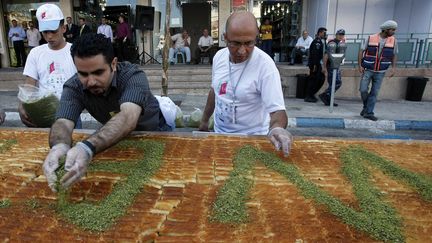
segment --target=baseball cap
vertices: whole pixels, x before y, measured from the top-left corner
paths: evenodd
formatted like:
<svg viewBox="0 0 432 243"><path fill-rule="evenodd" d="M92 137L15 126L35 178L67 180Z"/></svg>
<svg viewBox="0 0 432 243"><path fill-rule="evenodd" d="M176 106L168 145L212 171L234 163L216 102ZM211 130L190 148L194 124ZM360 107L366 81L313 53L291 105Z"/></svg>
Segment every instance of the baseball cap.
<svg viewBox="0 0 432 243"><path fill-rule="evenodd" d="M61 10L57 5L53 4L44 4L39 7L36 12L36 16L38 20L39 26L39 31L51 31L59 29L60 21L61 20L65 19Z"/></svg>
<svg viewBox="0 0 432 243"><path fill-rule="evenodd" d="M380 27L382 30L393 29L397 29L398 25L397 22L396 22L393 20L388 20L384 22Z"/></svg>
<svg viewBox="0 0 432 243"><path fill-rule="evenodd" d="M345 35L345 30L344 29L340 29L338 30L337 30L336 34L341 35Z"/></svg>

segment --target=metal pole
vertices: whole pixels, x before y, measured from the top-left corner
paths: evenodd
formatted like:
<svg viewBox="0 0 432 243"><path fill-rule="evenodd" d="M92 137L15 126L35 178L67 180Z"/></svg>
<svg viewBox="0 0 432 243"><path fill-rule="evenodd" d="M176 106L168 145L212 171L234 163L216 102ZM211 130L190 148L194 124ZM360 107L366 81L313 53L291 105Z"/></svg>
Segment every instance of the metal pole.
<svg viewBox="0 0 432 243"><path fill-rule="evenodd" d="M333 111L334 101L335 87L337 71L339 69L334 68L333 71L332 83L331 92L330 104L329 111L331 114Z"/></svg>
<svg viewBox="0 0 432 243"><path fill-rule="evenodd" d="M424 40L420 40L419 48L418 51L417 55L416 66L414 67L418 68L422 57L421 56L423 49L422 51L423 47L423 44Z"/></svg>

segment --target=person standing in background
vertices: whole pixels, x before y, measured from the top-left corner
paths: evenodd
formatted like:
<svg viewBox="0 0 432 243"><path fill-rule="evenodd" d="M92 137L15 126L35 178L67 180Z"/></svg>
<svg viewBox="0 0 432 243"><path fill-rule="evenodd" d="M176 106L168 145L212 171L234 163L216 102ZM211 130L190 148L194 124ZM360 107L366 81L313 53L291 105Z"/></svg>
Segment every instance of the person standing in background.
<svg viewBox="0 0 432 243"><path fill-rule="evenodd" d="M28 44L29 50L37 46L39 46L39 43L41 39L41 35L38 29L36 27L35 29L32 21L31 21L29 22L28 23L29 29L27 30L27 34Z"/></svg>
<svg viewBox="0 0 432 243"><path fill-rule="evenodd" d="M24 42L25 38L26 40L26 34L23 28L19 26L17 22L14 18L14 20L12 20L12 28L10 28L8 35L11 40L12 41L16 57L17 62L16 67L20 67L25 65L26 60L27 56L25 51Z"/></svg>
<svg viewBox="0 0 432 243"><path fill-rule="evenodd" d="M101 25L98 27L97 32L98 34L102 34L107 38L109 38L113 43L113 34L111 26L107 24L107 21L105 17L104 16L101 20Z"/></svg>
<svg viewBox="0 0 432 243"><path fill-rule="evenodd" d="M79 17L80 28L79 32L79 36L81 36L87 33L91 33L91 30L89 26L85 24L87 23L86 22L85 18L81 17L80 19Z"/></svg>
<svg viewBox="0 0 432 243"><path fill-rule="evenodd" d="M66 25L66 31L64 35L64 39L65 38L67 42L72 43L74 43L73 42L78 35L79 37L79 27L75 24L72 23L72 19L71 17L67 17L66 20L67 24Z"/></svg>
<svg viewBox="0 0 432 243"><path fill-rule="evenodd" d="M115 41L117 49L116 54L117 57L119 62L121 62L127 59L127 47L130 41L131 41L131 37L132 35L131 30L126 20L124 15L120 15L118 19L119 19L119 24L117 25Z"/></svg>
<svg viewBox="0 0 432 243"><path fill-rule="evenodd" d="M273 58L272 47L272 26L269 18L265 18L263 23L260 28L261 38L262 43L261 44L261 49L265 52L272 58Z"/></svg>

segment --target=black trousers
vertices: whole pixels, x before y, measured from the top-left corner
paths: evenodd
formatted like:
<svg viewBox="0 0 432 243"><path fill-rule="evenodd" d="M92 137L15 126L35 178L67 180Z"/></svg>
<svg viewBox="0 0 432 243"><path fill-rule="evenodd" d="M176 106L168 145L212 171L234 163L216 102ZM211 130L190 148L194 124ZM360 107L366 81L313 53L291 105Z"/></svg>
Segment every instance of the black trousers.
<svg viewBox="0 0 432 243"><path fill-rule="evenodd" d="M21 39L21 41L13 41L13 44L16 57L17 61L17 66L24 66L26 61L26 57L27 57L25 50L24 43Z"/></svg>
<svg viewBox="0 0 432 243"><path fill-rule="evenodd" d="M115 53L117 57L119 62L120 62L124 61L129 60L128 54L128 50L127 49L129 45L129 39L128 39L124 42L123 43L123 38L119 39L116 39L115 44L116 42L115 49Z"/></svg>
<svg viewBox="0 0 432 243"><path fill-rule="evenodd" d="M206 52L202 52L198 46L197 46L195 50L194 56L195 58L195 63L197 64L201 62L201 54L203 54ZM214 51L215 48L213 46L207 51L209 58L209 63L212 64L213 58L215 52ZM208 47L203 47L203 49L205 49Z"/></svg>
<svg viewBox="0 0 432 243"><path fill-rule="evenodd" d="M309 81L308 79L307 97L314 97L315 95L320 89L324 83L325 79L325 77L323 73L322 74L322 69L321 65L317 65L313 66L309 66L310 70ZM314 67L316 67L315 69L314 71Z"/></svg>

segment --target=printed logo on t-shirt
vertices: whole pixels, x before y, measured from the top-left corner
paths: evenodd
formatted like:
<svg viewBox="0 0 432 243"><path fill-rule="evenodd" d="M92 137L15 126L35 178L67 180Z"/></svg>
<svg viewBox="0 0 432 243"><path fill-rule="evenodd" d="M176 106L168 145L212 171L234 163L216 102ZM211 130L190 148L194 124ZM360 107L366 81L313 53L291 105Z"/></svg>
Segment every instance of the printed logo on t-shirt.
<svg viewBox="0 0 432 243"><path fill-rule="evenodd" d="M226 94L227 82L225 82L221 84L219 91L219 95L223 95Z"/></svg>
<svg viewBox="0 0 432 243"><path fill-rule="evenodd" d="M50 74L55 71L55 65L53 61L49 66L49 72Z"/></svg>

